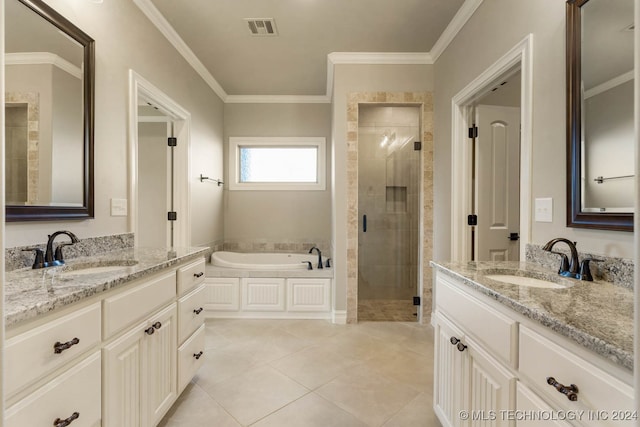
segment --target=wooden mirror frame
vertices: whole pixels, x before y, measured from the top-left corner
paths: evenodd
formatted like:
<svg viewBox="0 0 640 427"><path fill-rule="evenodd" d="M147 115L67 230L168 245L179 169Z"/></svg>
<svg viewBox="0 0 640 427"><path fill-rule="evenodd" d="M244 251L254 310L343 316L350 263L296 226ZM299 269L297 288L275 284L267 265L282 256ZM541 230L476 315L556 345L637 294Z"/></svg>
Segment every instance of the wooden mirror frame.
<svg viewBox="0 0 640 427"><path fill-rule="evenodd" d="M60 206L6 205L6 222L65 220L86 219L94 217L94 65L94 40L89 36L41 0L18 0L37 14L79 43L83 48L83 146L84 150L83 157L83 206Z"/></svg>
<svg viewBox="0 0 640 427"><path fill-rule="evenodd" d="M590 0L567 0L566 7L566 68L567 90L567 227L571 227L606 230L633 231L634 213L582 212L581 177L581 134L582 130L581 53L581 7Z"/></svg>

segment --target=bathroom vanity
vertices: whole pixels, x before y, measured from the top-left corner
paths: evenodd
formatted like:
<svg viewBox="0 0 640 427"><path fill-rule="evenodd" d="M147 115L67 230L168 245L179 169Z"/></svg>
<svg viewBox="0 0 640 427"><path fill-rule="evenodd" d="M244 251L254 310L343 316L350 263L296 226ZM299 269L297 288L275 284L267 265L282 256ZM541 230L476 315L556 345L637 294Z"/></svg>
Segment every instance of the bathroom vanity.
<svg viewBox="0 0 640 427"><path fill-rule="evenodd" d="M66 425L81 426L145 427L157 425L203 363L204 339L203 305L205 258L206 248L164 249L135 248L119 250L89 259L74 259L63 266L37 270L25 269L7 273L5 288L5 321L7 329L5 347L5 420L7 426Z"/></svg>
<svg viewBox="0 0 640 427"><path fill-rule="evenodd" d="M633 290L603 282L588 282L562 278L533 264L512 262L463 263L433 264L434 270L434 307L432 319L435 340L434 377L434 410L443 426L477 425L481 422L499 426L591 426L628 425L639 416L633 410ZM521 285L497 281L515 277L522 278Z"/></svg>

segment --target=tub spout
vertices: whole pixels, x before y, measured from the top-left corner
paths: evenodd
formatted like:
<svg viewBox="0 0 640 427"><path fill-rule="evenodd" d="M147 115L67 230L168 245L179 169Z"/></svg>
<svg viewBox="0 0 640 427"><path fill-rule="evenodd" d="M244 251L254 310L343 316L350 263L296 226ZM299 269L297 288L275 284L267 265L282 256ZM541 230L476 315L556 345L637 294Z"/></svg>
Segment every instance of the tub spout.
<svg viewBox="0 0 640 427"><path fill-rule="evenodd" d="M318 263L317 268L319 269L323 269L322 257L320 249L315 246L309 250L310 255L315 250L316 250L318 254Z"/></svg>

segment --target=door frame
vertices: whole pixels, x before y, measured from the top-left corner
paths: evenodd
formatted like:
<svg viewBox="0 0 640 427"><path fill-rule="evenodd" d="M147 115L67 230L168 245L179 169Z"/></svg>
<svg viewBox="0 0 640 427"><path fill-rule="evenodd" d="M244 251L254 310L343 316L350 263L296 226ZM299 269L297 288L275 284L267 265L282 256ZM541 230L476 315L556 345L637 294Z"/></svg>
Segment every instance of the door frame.
<svg viewBox="0 0 640 427"><path fill-rule="evenodd" d="M174 150L174 207L179 216L174 225L174 247L187 247L191 244L189 179L190 175L190 140L191 114L174 101L162 91L131 69L129 69L129 122L128 126L129 156L129 198L130 202L129 223L129 230L134 233L134 246L138 246L138 235L139 221L138 208L139 204L137 187L138 179L138 105L140 97L149 100L169 117L173 119L174 129L174 135L178 140L178 144Z"/></svg>
<svg viewBox="0 0 640 427"><path fill-rule="evenodd" d="M488 92L497 79L517 68L521 69L521 112L520 193L520 259L525 259L526 246L531 240L531 202L532 122L533 46L533 35L529 34L452 98L452 159L451 178L452 210L451 261L469 261L471 253L471 240L468 232L467 215L471 213L472 205L472 180L471 167L473 146L468 143L468 129L473 122L468 107L477 99Z"/></svg>

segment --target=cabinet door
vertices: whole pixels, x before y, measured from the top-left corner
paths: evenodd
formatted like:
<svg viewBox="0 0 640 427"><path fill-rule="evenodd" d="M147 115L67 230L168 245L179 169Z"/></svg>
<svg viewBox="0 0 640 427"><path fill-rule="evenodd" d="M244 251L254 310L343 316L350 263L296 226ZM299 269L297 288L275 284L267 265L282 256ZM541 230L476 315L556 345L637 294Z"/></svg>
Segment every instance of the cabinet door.
<svg viewBox="0 0 640 427"><path fill-rule="evenodd" d="M452 338L462 340L463 334L450 322L439 313L436 313L435 337L434 384L434 411L442 423L443 427L460 426L461 422L459 412L462 408L463 381L466 355L462 352L451 342Z"/></svg>
<svg viewBox="0 0 640 427"><path fill-rule="evenodd" d="M148 326L154 328L154 333L144 337L144 357L142 370L144 374L143 402L145 409L146 422L142 422L142 426L155 426L177 398L177 313L176 302L149 319Z"/></svg>
<svg viewBox="0 0 640 427"><path fill-rule="evenodd" d="M517 377L484 350L479 344L467 337L466 342L467 347L465 351L469 355L468 376L466 380L468 393L465 397L465 408L470 415L470 426L513 426L516 422L507 415L515 410L515 398L516 378Z"/></svg>
<svg viewBox="0 0 640 427"><path fill-rule="evenodd" d="M103 380L103 427L141 427L141 381L142 377L141 366L145 335L144 324L140 324L110 344L104 347L103 352L104 373Z"/></svg>

